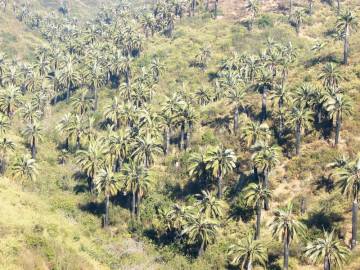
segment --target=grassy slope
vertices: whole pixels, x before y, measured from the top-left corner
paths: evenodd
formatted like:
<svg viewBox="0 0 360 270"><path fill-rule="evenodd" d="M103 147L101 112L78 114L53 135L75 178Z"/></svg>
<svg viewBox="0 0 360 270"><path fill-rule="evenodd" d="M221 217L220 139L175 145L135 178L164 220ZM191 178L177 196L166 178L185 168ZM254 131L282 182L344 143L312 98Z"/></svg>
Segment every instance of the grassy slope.
<svg viewBox="0 0 360 270"><path fill-rule="evenodd" d="M57 153L55 142L58 137L53 130L53 124L68 108L60 103L44 122L47 132L39 151L41 175L35 184L29 184L23 192L19 184L5 178L1 180L0 191L2 201L0 229L0 253L1 269L46 269L58 263L73 269L107 269L111 266L121 265L120 269L159 269L163 267L154 261L159 254L152 245L133 240L128 233L125 222L129 219L127 210L119 206L111 208L112 218L115 225L112 233L100 230L101 199L90 198L87 194L73 192L82 186L73 175L78 169L70 162L64 168L56 163ZM216 66L221 59L232 50L256 53L260 44L264 42L267 36L285 41L289 39L299 48L299 62L290 74L291 86L295 86L306 77L315 81L321 65L306 69L303 64L314 56L309 49L316 39L324 39L323 33L335 22L332 10L322 4L316 14L306 25L300 37L296 36L283 17L277 14L271 16L276 28L258 29L249 34L244 27L225 18L215 21L208 19L187 19L179 24L172 40L156 37L150 41L141 60L147 62L153 54L161 57L166 65L167 69L160 82L159 93L170 92L180 86L180 82L186 81L188 89L196 89L201 85L209 85L207 74L189 67L189 63L195 55L198 48L210 43L213 51L213 58L207 72L216 70ZM310 215L318 212L319 206L325 202L340 201L338 197L316 188L319 177L323 174L324 166L339 152L331 148L328 142L316 139L318 134L312 134L308 140L312 142L305 145L303 157L283 160L283 164L272 174L272 185L275 190L274 206L285 202L301 193L307 192L315 196L309 196ZM342 67L348 81L343 84L344 89L354 97L355 105L359 102L360 96L357 92L360 82L355 73L359 71L360 49L360 37L354 35L352 41L352 66ZM354 154L360 150L360 142L357 134L360 114L357 105L353 117L345 120L340 149ZM217 256L223 258L226 248L223 241L210 248L205 258L194 263L193 269L208 269L216 264ZM231 114L223 101L201 108L202 119L212 119ZM174 174L172 167L163 172L158 181L184 186L187 178L181 174ZM235 149L242 157L239 139L228 135L220 128L216 133L218 140ZM166 259L171 269L190 269L190 265L183 257L170 255ZM344 220L342 224L349 224L349 202L332 205ZM194 136L194 145L206 145L202 135L209 133L210 127L197 125L198 130ZM324 49L322 55L334 54L339 59L341 55L341 43ZM17 152L25 152L22 140L15 131L12 137L18 145ZM103 91L101 95L101 104L110 99L113 92ZM98 211L93 214L86 211L89 200ZM354 256L350 269L358 269L359 259ZM24 35L24 41L17 42L15 46L23 46L29 39ZM254 95L251 99L259 109L258 96ZM264 230L265 240L270 240L269 234ZM231 177L228 182L236 182L235 177ZM160 253L166 258L166 249ZM299 269L312 269L307 265ZM278 245L274 243L274 249L279 249ZM288 180L283 179L285 172ZM228 233L223 232L225 239ZM24 33L31 35L24 29Z"/></svg>

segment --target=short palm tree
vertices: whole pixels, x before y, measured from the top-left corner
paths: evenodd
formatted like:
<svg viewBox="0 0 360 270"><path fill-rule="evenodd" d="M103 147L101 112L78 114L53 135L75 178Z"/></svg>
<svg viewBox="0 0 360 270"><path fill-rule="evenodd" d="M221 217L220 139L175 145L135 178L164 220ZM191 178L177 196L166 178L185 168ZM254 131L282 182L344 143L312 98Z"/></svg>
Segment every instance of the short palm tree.
<svg viewBox="0 0 360 270"><path fill-rule="evenodd" d="M16 109L20 106L21 102L21 93L20 89L16 86L12 84L9 84L6 88L0 91L0 109L3 113L7 114L8 117L12 117L15 112Z"/></svg>
<svg viewBox="0 0 360 270"><path fill-rule="evenodd" d="M96 188L99 192L103 192L105 196L105 216L104 225L106 228L109 224L109 212L110 196L115 196L120 189L121 187L120 181L118 177L114 174L111 168L107 167L105 168L100 170L97 175L96 175L94 180Z"/></svg>
<svg viewBox="0 0 360 270"><path fill-rule="evenodd" d="M189 174L192 180L198 181L202 184L206 186L208 183L209 178L211 175L210 171L207 167L205 152L204 154L202 150L200 153L195 152L190 155L188 169Z"/></svg>
<svg viewBox="0 0 360 270"><path fill-rule="evenodd" d="M260 123L256 121L249 120L246 123L243 130L243 137L247 144L247 148L261 141L265 142L268 141L271 136L271 133L269 127L266 123Z"/></svg>
<svg viewBox="0 0 360 270"><path fill-rule="evenodd" d="M87 149L85 150L78 150L76 153L77 156L76 163L80 165L82 171L87 175L88 187L91 194L94 190L94 179L98 172L100 168L104 167L105 159L105 154L106 152L104 144L98 140L91 140Z"/></svg>
<svg viewBox="0 0 360 270"><path fill-rule="evenodd" d="M289 250L291 242L295 239L300 235L304 233L305 228L303 224L297 220L293 213L292 206L290 202L286 207L275 210L273 219L269 223L269 227L272 233L273 237L277 237L281 241L283 242L284 248L284 257L283 270L289 270Z"/></svg>
<svg viewBox="0 0 360 270"><path fill-rule="evenodd" d="M162 151L163 153L161 145L157 143L155 139L150 135L152 134L148 134L145 136L139 136L135 139L134 146L134 150L132 154L132 157L136 158L137 160L142 162L146 168L149 168L154 162L155 153L156 154L160 154Z"/></svg>
<svg viewBox="0 0 360 270"><path fill-rule="evenodd" d="M24 182L25 181L32 181L36 180L36 176L38 175L38 167L35 160L28 156L29 155L25 155L16 159L16 160L12 167L12 173L14 177L19 179L23 184Z"/></svg>
<svg viewBox="0 0 360 270"><path fill-rule="evenodd" d="M252 183L247 187L246 187L244 191L246 203L250 206L254 208L255 208L257 217L256 216L256 221L255 240L259 239L260 238L261 218L262 205L266 202L264 201L271 199L272 194L270 190L269 189L262 186L261 184Z"/></svg>
<svg viewBox="0 0 360 270"><path fill-rule="evenodd" d="M24 129L22 131L22 135L28 140L30 144L32 160L36 158L37 148L38 142L42 140L42 129L41 125L37 122L33 122L26 125Z"/></svg>
<svg viewBox="0 0 360 270"><path fill-rule="evenodd" d="M294 23L297 35L301 34L300 33L301 28L304 21L305 14L304 10L296 10L294 14L293 15L293 23Z"/></svg>
<svg viewBox="0 0 360 270"><path fill-rule="evenodd" d="M322 262L324 270L330 270L334 266L337 268L341 269L343 265L346 261L350 254L348 248L343 245L335 236L333 231L329 233L325 231L323 237L318 238L311 242L306 245L304 256L310 259L313 263L317 263Z"/></svg>
<svg viewBox="0 0 360 270"><path fill-rule="evenodd" d="M196 196L200 199L197 203L200 212L205 214L208 218L218 219L222 217L224 213L224 210L226 206L224 201L218 199L210 192L205 190L201 190L201 195L199 194Z"/></svg>
<svg viewBox="0 0 360 270"><path fill-rule="evenodd" d="M205 251L207 247L215 238L217 234L218 222L214 220L210 219L206 217L202 214L198 214L196 215L188 217L184 225L184 229L182 230L181 235L185 235L189 238L189 242L199 244L198 255L200 258Z"/></svg>
<svg viewBox="0 0 360 270"><path fill-rule="evenodd" d="M338 88L339 84L343 79L343 78L337 66L333 63L327 63L322 69L322 71L319 76L319 80L321 80L324 86L324 87L331 88Z"/></svg>
<svg viewBox="0 0 360 270"><path fill-rule="evenodd" d="M239 240L238 243L230 245L228 255L231 259L231 265L238 265L240 269L247 270L252 270L254 265L260 265L264 267L266 266L267 258L267 250L264 244L258 240L254 240L254 236L252 234L248 234L247 236Z"/></svg>
<svg viewBox="0 0 360 270"><path fill-rule="evenodd" d="M118 99L117 97L114 97L112 101L112 102L105 106L104 115L107 119L109 119L115 124L117 129L119 129L121 124L121 115L123 111L122 109L122 105Z"/></svg>
<svg viewBox="0 0 360 270"><path fill-rule="evenodd" d="M258 0L248 0L246 7L247 11L250 13L249 28L250 32L253 28L253 25L257 15L258 15L259 11L259 4Z"/></svg>
<svg viewBox="0 0 360 270"><path fill-rule="evenodd" d="M352 111L352 103L349 97L345 95L341 94L336 94L335 96L329 97L327 101L324 104L324 106L329 113L330 116L333 120L335 117L336 125L335 142L335 146L337 146L339 142L340 133L342 121L344 116L350 115Z"/></svg>
<svg viewBox="0 0 360 270"><path fill-rule="evenodd" d="M217 196L220 200L222 197L223 181L223 177L228 173L232 171L235 167L236 157L234 151L231 149L226 149L222 146L217 146L219 147L212 148L208 150L205 156L205 161L207 165L206 168L212 171L213 176L217 177L217 181L218 189Z"/></svg>

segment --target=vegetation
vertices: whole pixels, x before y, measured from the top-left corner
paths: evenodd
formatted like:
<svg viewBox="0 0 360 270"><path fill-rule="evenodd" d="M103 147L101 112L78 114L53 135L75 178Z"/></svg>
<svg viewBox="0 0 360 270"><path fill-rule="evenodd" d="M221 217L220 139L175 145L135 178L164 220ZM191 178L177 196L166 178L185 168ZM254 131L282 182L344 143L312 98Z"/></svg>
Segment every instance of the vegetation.
<svg viewBox="0 0 360 270"><path fill-rule="evenodd" d="M354 0L334 1L224 1L166 0L152 1L114 1L103 5L98 0L48 1L22 1L0 0L0 191L2 202L0 260L6 269L304 269L359 268L358 219L360 176L359 110L360 64L357 5Z"/></svg>

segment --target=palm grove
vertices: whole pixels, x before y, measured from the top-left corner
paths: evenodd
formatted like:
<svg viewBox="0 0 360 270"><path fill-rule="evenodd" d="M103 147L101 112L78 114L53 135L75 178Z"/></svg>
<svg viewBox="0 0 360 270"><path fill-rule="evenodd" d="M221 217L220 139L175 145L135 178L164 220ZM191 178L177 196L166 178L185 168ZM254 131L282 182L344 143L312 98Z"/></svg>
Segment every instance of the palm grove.
<svg viewBox="0 0 360 270"><path fill-rule="evenodd" d="M159 186L156 171L160 165L186 171L186 178L196 185L190 199L171 200L171 204L158 205L155 210L160 225L154 225L158 239L166 239L180 250L186 246L185 252L200 257L223 234L231 217L231 209L234 197L243 197L245 210L255 216L248 221L246 232L237 243L227 244L229 263L244 269L251 269L256 265L268 267L268 245L262 238L263 215L271 216L267 224L273 236L283 247L283 269L288 269L291 246L298 238L307 240L302 249L308 263L323 263L324 269L343 265L351 253L344 243L338 239L333 229L310 234L305 221L306 206L297 211L291 202L272 211L271 207L273 196L272 172L283 162L301 154L303 139L315 130L324 136L334 136L330 147L337 147L341 142L342 123L353 111L351 97L342 88L344 76L333 62L324 63L317 80L293 85L289 71L297 64L298 49L289 42L282 42L268 37L259 54L232 52L218 64L216 74L209 85L193 90L183 84L165 94L159 91L159 84L166 69L162 59L155 56L148 61L140 61L148 39L160 34L172 39L177 23L185 17L205 13L216 19L219 2L177 0L172 1L159 1L149 9L135 11L125 3L101 9L94 21L82 24L68 16L66 8L62 9L63 14L43 16L32 10L31 6L13 4L12 11L19 20L42 35L49 45L37 49L34 60L30 63L14 60L3 53L0 54L0 129L2 138L0 144L1 174L9 173L24 184L35 180L41 170L39 147L46 136L43 120L51 115L53 107L66 102L71 110L64 114L55 128L60 135L56 142L59 146L59 163L64 165L72 159L78 164L89 192L104 200L104 228L112 224L109 213L112 198L127 197L132 223L143 224L142 212L144 199ZM219 142L210 146L193 145L193 136L201 126L209 125L202 120L201 108L216 102L225 102L231 109L232 127L227 129L230 136L241 144L241 150L236 151ZM339 159L329 165L339 190L352 200L352 231L350 249L356 247L360 159ZM344 42L343 64L348 65L351 35L357 29L357 18L355 12L340 9L333 37ZM205 44L189 61L189 66L204 76L212 59L212 48ZM309 9L293 10L291 0L289 6L289 21L299 35L306 16L312 16L314 1L309 1ZM23 143L29 150L18 156L17 146L10 138L12 124L20 122ZM253 31L262 6L257 0L249 0L246 8L249 15L248 30ZM246 167L252 171L240 189L230 182ZM250 100L259 100L260 112ZM111 95L111 99L101 100L105 93ZM321 44L316 44L313 51L321 50Z"/></svg>

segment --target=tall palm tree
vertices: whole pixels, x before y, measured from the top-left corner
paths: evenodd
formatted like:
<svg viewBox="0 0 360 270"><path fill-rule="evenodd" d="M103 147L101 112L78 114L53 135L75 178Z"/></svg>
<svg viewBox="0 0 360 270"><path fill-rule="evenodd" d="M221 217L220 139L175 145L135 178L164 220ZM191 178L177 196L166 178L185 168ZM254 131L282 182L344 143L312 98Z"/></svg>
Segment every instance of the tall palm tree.
<svg viewBox="0 0 360 270"><path fill-rule="evenodd" d="M71 135L69 130L72 124L73 119L73 115L69 114L71 113L67 113L63 115L63 117L59 122L56 127L56 130L64 136L65 136L65 144L64 148L67 150L69 150L69 143L70 135Z"/></svg>
<svg viewBox="0 0 360 270"><path fill-rule="evenodd" d="M290 98L290 92L287 87L283 84L281 86L277 85L270 93L270 99L273 101L273 105L277 104L278 121L279 126L278 129L278 134L279 140L282 140L282 138L284 130L284 124L285 119L284 110L284 106L289 102Z"/></svg>
<svg viewBox="0 0 360 270"><path fill-rule="evenodd" d="M118 173L121 169L123 163L128 156L130 149L131 138L129 132L129 130L125 129L121 129L111 134L107 142L109 148L108 153L111 159L111 163L115 164L114 165L114 171Z"/></svg>
<svg viewBox="0 0 360 270"><path fill-rule="evenodd" d="M262 205L266 202L264 201L271 199L272 194L270 190L262 185L254 183L252 183L247 187L246 187L244 191L246 203L250 206L256 209L256 216L257 214L256 221L255 240L259 239L260 238L261 218Z"/></svg>
<svg viewBox="0 0 360 270"><path fill-rule="evenodd" d="M19 157L18 157L12 167L12 173L15 178L19 178L22 183L27 180L28 181L32 181L36 180L36 176L38 175L38 168L37 164L35 160L26 155L23 156Z"/></svg>
<svg viewBox="0 0 360 270"><path fill-rule="evenodd" d="M131 213L132 217L135 217L135 213L138 218L140 217L140 206L142 197L148 192L151 185L151 180L149 176L146 168L141 164L134 160L130 160L128 163L124 164L122 172L123 176L124 187L126 191L131 192L132 196L131 205Z"/></svg>
<svg viewBox="0 0 360 270"><path fill-rule="evenodd" d="M77 154L76 163L80 165L81 169L87 176L88 187L90 192L93 193L94 189L94 179L100 168L104 167L105 159L105 154L106 152L104 144L99 140L91 140L87 149L85 150L79 150L75 153Z"/></svg>
<svg viewBox="0 0 360 270"><path fill-rule="evenodd" d="M235 135L239 127L239 116L240 110L244 108L245 106L246 96L246 92L244 88L237 84L234 88L232 87L228 90L227 97L229 101L230 104L234 106L234 120L233 131Z"/></svg>
<svg viewBox="0 0 360 270"><path fill-rule="evenodd" d="M352 110L352 103L349 97L343 94L336 94L335 96L329 97L327 101L324 104L324 106L329 113L331 118L334 119L335 117L336 124L335 145L336 146L338 145L339 141L341 127L343 116L346 116L351 114Z"/></svg>
<svg viewBox="0 0 360 270"><path fill-rule="evenodd" d="M261 95L261 121L265 121L267 117L267 98L268 92L272 89L273 83L273 74L268 69L262 68L260 71L257 84L255 86L257 91L259 91Z"/></svg>
<svg viewBox="0 0 360 270"><path fill-rule="evenodd" d="M104 192L105 196L105 216L104 225L106 228L109 224L109 212L110 196L115 196L120 189L121 187L119 179L116 176L112 171L111 168L106 167L108 168L102 169L101 169L94 179L95 185L99 193L100 192Z"/></svg>
<svg viewBox="0 0 360 270"><path fill-rule="evenodd" d="M351 248L354 249L357 243L357 229L358 223L357 225L358 215L358 208L360 185L360 159L358 158L355 160L350 162L344 166L336 168L333 175L337 180L337 186L341 191L345 195L352 199L352 229Z"/></svg>
<svg viewBox="0 0 360 270"><path fill-rule="evenodd" d="M329 233L325 231L323 237L318 238L311 242L306 245L305 252L304 256L308 258L314 263L323 262L323 270L330 270L332 266L341 269L343 265L346 261L350 253L347 247L344 246L335 236L333 231Z"/></svg>
<svg viewBox="0 0 360 270"><path fill-rule="evenodd" d="M212 171L213 176L217 178L217 183L218 189L217 196L220 200L222 198L223 178L225 176L235 168L236 157L234 151L231 149L226 149L222 146L216 146L218 147L211 148L207 151L205 157L205 161L207 165L206 168Z"/></svg>
<svg viewBox="0 0 360 270"><path fill-rule="evenodd" d="M84 88L79 91L79 96L73 97L72 100L71 105L75 113L82 115L86 113L92 109L93 105L93 99L87 97L88 93L88 89Z"/></svg>
<svg viewBox="0 0 360 270"><path fill-rule="evenodd" d="M337 21L336 28L340 36L343 40L344 42L344 46L343 61L346 66L348 64L348 60L350 47L350 36L352 31L356 31L358 26L358 20L356 16L353 11L347 10L346 10L339 16Z"/></svg>
<svg viewBox="0 0 360 270"><path fill-rule="evenodd" d="M289 266L289 250L291 242L299 236L297 235L302 235L305 229L304 225L299 221L296 218L293 213L292 208L294 206L290 203L284 208L278 209L274 211L274 216L269 223L269 227L272 233L273 237L277 237L281 241L283 242L284 250L284 260L283 269L288 270Z"/></svg>
<svg viewBox="0 0 360 270"><path fill-rule="evenodd" d="M295 106L294 105L289 116L289 120L288 121L289 125L293 128L295 132L296 142L296 155L300 155L301 137L302 133L304 129L308 129L313 119L312 112L301 104L299 104Z"/></svg>
<svg viewBox="0 0 360 270"><path fill-rule="evenodd" d="M37 147L38 142L42 140L42 129L41 125L37 122L33 122L26 125L24 129L22 131L22 135L28 140L30 144L31 152L32 159L36 159Z"/></svg>
<svg viewBox="0 0 360 270"><path fill-rule="evenodd" d="M232 259L230 264L237 265L242 269L252 270L254 265L260 265L264 267L266 266L267 258L267 250L263 243L258 240L254 239L253 234L248 234L247 236L239 240L238 243L230 245L228 254Z"/></svg>
<svg viewBox="0 0 360 270"><path fill-rule="evenodd" d="M94 94L94 109L96 112L98 105L98 90L105 84L106 80L105 72L103 68L97 60L92 60L94 61L90 61L89 66L85 74L85 79L91 90Z"/></svg>
<svg viewBox="0 0 360 270"><path fill-rule="evenodd" d="M197 203L200 212L206 214L204 215L210 218L217 219L218 219L222 217L224 213L225 206L226 206L224 201L218 199L210 192L205 190L201 190L201 195L199 194L196 196L200 199Z"/></svg>
<svg viewBox="0 0 360 270"><path fill-rule="evenodd" d="M187 219L183 229L180 235L187 235L191 243L199 243L198 256L201 257L205 251L207 247L213 240L216 237L218 225L217 221L210 219L206 217L202 214L197 214L196 216L191 216Z"/></svg>

